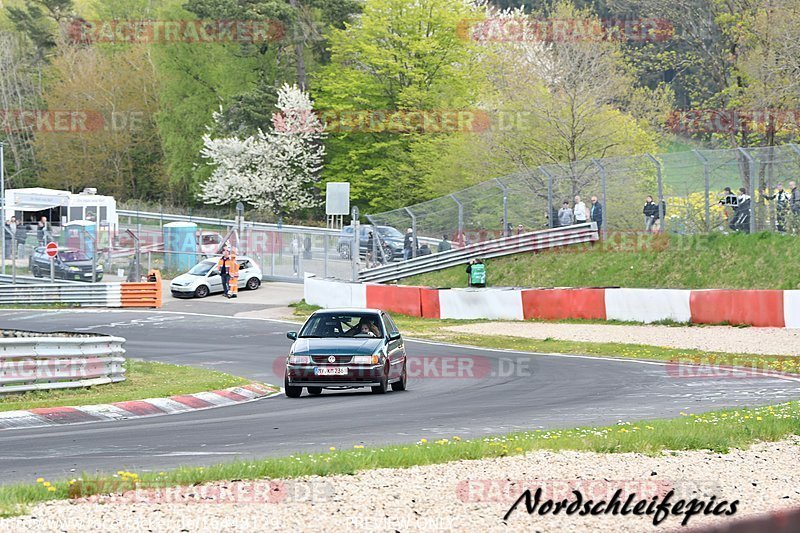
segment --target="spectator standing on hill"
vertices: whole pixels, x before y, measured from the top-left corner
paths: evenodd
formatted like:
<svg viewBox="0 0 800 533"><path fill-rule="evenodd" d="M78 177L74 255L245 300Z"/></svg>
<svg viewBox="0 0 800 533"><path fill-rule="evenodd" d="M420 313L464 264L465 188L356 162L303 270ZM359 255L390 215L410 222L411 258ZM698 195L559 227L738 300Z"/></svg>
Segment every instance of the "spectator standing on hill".
<svg viewBox="0 0 800 533"><path fill-rule="evenodd" d="M404 260L408 260L412 257L413 251L413 228L408 228L404 237L404 249L403 247Z"/></svg>
<svg viewBox="0 0 800 533"><path fill-rule="evenodd" d="M745 233L749 233L750 212L751 198L746 192L746 188L739 188L739 195L736 199L737 203L734 209L734 216L730 227L735 231L744 231Z"/></svg>
<svg viewBox="0 0 800 533"><path fill-rule="evenodd" d="M762 197L767 200L776 200L776 228L778 232L784 233L786 230L786 220L789 213L791 198L789 193L783 188L783 184L779 182L777 189L773 195L767 195L766 191L762 189Z"/></svg>
<svg viewBox="0 0 800 533"><path fill-rule="evenodd" d="M795 181L789 182L790 191L789 195L790 199L790 212L792 232L796 234L800 232L800 192L797 188Z"/></svg>
<svg viewBox="0 0 800 533"><path fill-rule="evenodd" d="M564 227L569 226L575 223L575 216L572 209L569 206L569 202L565 200L561 208L558 213L558 219L561 226Z"/></svg>
<svg viewBox="0 0 800 533"><path fill-rule="evenodd" d="M581 200L580 196L576 195L574 199L575 203L573 211L574 213L574 219L576 224L586 223L588 216L587 209L585 203Z"/></svg>
<svg viewBox="0 0 800 533"><path fill-rule="evenodd" d="M645 232L653 232L656 225L656 222L659 218L659 210L658 205L654 203L652 196L646 196L646 202L643 209L643 213L645 218Z"/></svg>
<svg viewBox="0 0 800 533"><path fill-rule="evenodd" d="M598 229L602 229L603 219L603 215L602 204L598 200L596 196L591 196L590 220L596 223Z"/></svg>
<svg viewBox="0 0 800 533"><path fill-rule="evenodd" d="M451 246L448 240L446 235L442 235L442 239L438 245L438 251L439 253L451 250Z"/></svg>
<svg viewBox="0 0 800 533"><path fill-rule="evenodd" d="M471 287L486 287L486 273L485 266L482 259L473 259L467 267L466 272L468 276L468 285Z"/></svg>

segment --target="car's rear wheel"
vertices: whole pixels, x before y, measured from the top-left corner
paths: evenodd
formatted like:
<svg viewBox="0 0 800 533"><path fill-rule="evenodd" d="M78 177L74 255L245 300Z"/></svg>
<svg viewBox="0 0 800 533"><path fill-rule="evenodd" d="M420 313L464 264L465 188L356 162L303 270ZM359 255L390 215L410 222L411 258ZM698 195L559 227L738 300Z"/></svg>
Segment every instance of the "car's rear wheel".
<svg viewBox="0 0 800 533"><path fill-rule="evenodd" d="M40 278L42 275L41 270L35 265L31 267L31 271L34 277Z"/></svg>
<svg viewBox="0 0 800 533"><path fill-rule="evenodd" d="M292 398L297 398L301 396L302 392L302 387L294 386L289 385L288 375L286 375L285 378L284 388L286 396Z"/></svg>
<svg viewBox="0 0 800 533"><path fill-rule="evenodd" d="M318 395L322 393L322 387L307 387L307 390L309 394L314 395Z"/></svg>
<svg viewBox="0 0 800 533"><path fill-rule="evenodd" d="M385 370L384 375L381 380L380 384L377 386L372 386L371 391L376 394L383 394L387 392L389 388L388 377L388 370Z"/></svg>
<svg viewBox="0 0 800 533"><path fill-rule="evenodd" d="M246 284L246 288L249 290L255 290L259 288L261 283L260 279L256 278L258 277L249 278Z"/></svg>
<svg viewBox="0 0 800 533"><path fill-rule="evenodd" d="M405 391L407 386L407 378L406 363L404 362L401 376L400 380L391 384L392 391Z"/></svg>
<svg viewBox="0 0 800 533"><path fill-rule="evenodd" d="M195 297L200 298L204 298L208 296L210 291L209 290L208 286L204 285L199 285L196 289L194 293Z"/></svg>

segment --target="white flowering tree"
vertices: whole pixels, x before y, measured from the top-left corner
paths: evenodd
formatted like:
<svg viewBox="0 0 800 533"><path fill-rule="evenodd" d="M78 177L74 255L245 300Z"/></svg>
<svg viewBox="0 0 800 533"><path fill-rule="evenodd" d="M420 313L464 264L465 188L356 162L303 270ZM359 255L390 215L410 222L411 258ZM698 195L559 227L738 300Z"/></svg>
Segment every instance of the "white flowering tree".
<svg viewBox="0 0 800 533"><path fill-rule="evenodd" d="M210 178L203 183L199 198L205 203L218 205L241 201L260 209L266 209L276 214L287 214L303 208L314 207L319 202L313 192L314 186L319 180L325 151L322 142L325 127L313 111L313 103L307 94L296 86L283 85L279 90L277 106L279 111L272 115L272 129L242 140L236 137L212 138L208 134L203 137L204 146L200 154L215 168Z"/></svg>

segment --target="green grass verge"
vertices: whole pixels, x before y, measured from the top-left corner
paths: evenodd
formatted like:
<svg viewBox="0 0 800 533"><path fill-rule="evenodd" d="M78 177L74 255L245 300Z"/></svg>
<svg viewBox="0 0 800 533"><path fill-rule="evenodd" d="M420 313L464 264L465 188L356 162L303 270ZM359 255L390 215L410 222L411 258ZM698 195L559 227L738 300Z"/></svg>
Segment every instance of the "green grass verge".
<svg viewBox="0 0 800 533"><path fill-rule="evenodd" d="M759 233L754 235L657 236L632 234L609 238L603 243L592 246L579 246L533 254L523 254L486 260L489 286L556 287L619 286L633 288L680 288L777 289L800 289L800 254L796 253L800 242L797 237L768 233ZM441 287L465 287L467 282L464 265L404 279L403 284Z"/></svg>
<svg viewBox="0 0 800 533"><path fill-rule="evenodd" d="M173 396L227 388L247 384L252 381L209 369L153 362L127 360L125 363L127 379L123 382L76 389L68 389L53 391L36 391L19 394L0 395L0 411L22 410L43 407L76 406L101 404L132 400Z"/></svg>
<svg viewBox="0 0 800 533"><path fill-rule="evenodd" d="M120 471L111 476L95 476L84 474L78 479L60 481L46 480L0 487L0 516L9 516L25 512L27 505L50 500L71 498L99 494L119 494L127 490L188 485L213 481L228 480L282 479L309 476L349 475L362 470L378 468L400 468L457 461L518 455L532 450L569 450L618 453L633 452L652 454L682 450L711 450L715 452L725 452L732 448L742 448L758 441L776 441L800 433L800 402L788 402L775 406L747 409L732 409L701 414L683 413L679 419L626 422L612 426L532 431L467 440L454 435L431 442L422 433L416 443L393 446L365 447L359 443L349 450L332 450L328 453L292 455L288 457L231 462L205 467L182 467L168 472L138 473Z"/></svg>

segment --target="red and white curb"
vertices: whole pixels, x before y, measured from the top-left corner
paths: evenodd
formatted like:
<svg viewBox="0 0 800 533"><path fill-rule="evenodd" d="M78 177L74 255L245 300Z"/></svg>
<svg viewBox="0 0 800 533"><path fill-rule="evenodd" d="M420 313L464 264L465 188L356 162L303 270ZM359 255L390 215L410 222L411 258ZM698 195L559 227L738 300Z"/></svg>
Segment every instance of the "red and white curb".
<svg viewBox="0 0 800 533"><path fill-rule="evenodd" d="M279 395L282 390L275 388L270 388L254 383L243 386L185 395L179 395L166 398L155 398L76 407L58 407L0 412L0 430L29 428L128 419L180 413L219 407L254 401Z"/></svg>

